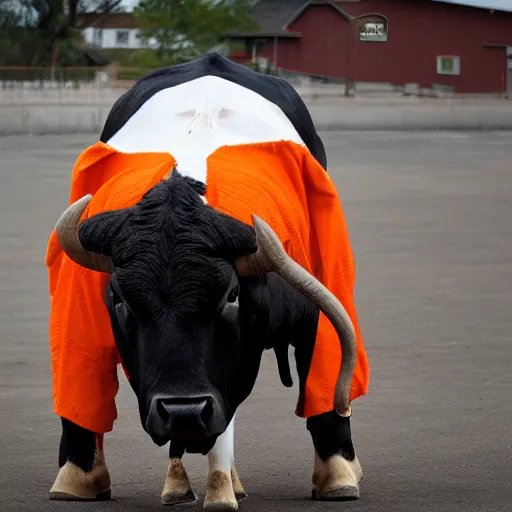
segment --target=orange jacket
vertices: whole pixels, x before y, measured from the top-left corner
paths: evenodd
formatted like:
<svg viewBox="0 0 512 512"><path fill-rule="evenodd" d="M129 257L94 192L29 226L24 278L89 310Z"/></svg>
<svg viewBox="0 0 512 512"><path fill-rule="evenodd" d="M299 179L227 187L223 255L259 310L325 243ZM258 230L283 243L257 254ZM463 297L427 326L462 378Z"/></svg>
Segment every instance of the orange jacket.
<svg viewBox="0 0 512 512"><path fill-rule="evenodd" d="M354 303L355 266L343 212L335 187L327 173L304 147L291 142L283 141L221 147L207 158L207 197L208 205L251 225L253 212L269 223L279 237L289 255L314 275L337 296L347 310L356 329L357 345L357 361L351 392L351 400L366 394L369 380L369 367ZM48 269L51 301L50 320L50 346L52 361L54 409L57 414L95 432L109 432L117 415L115 401L118 385L116 369L119 360L102 292L109 276L80 268L64 254L53 231L48 242L46 262ZM147 190L166 177L177 163L169 153L120 153L100 141L80 155L73 170L71 183L70 204L89 192L94 195L83 217L91 216L107 209L121 209L137 203ZM341 360L340 344L334 329L325 316L321 313L315 347L305 390L304 407L295 411L299 416L308 417L330 411L333 407L334 391Z"/></svg>

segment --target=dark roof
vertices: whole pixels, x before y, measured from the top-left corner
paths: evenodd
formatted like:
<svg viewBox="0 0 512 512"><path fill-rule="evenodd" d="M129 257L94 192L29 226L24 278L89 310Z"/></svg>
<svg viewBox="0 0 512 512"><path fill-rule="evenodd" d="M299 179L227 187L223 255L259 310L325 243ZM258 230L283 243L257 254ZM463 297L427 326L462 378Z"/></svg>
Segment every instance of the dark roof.
<svg viewBox="0 0 512 512"><path fill-rule="evenodd" d="M129 29L138 28L138 26L135 18L131 13L119 12L113 12L109 13L86 13L77 15L76 22L77 28L82 29L91 27L100 28Z"/></svg>
<svg viewBox="0 0 512 512"><path fill-rule="evenodd" d="M262 32L268 32L273 33L278 32L282 32L290 18L295 14L307 0L261 0L252 8L253 18Z"/></svg>

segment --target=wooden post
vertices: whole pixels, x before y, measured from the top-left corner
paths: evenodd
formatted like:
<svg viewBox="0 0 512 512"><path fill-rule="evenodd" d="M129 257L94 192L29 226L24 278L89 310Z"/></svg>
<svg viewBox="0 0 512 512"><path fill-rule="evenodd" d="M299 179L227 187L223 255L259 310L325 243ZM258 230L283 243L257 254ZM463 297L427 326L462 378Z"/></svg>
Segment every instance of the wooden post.
<svg viewBox="0 0 512 512"><path fill-rule="evenodd" d="M277 75L277 68L278 50L278 41L277 37L278 36L274 37L274 71Z"/></svg>
<svg viewBox="0 0 512 512"><path fill-rule="evenodd" d="M355 31L354 27L356 23L354 19L350 19L349 22L350 29L348 51L349 55L348 56L348 68L346 86L345 96L350 96L351 94L353 78L353 50L355 46L353 40L355 36Z"/></svg>

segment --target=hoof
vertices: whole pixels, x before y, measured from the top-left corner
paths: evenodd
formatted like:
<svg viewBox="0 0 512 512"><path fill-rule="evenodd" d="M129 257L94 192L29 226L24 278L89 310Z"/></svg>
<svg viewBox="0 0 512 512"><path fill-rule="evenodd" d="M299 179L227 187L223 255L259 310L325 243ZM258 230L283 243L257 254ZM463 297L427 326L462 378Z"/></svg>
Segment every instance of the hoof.
<svg viewBox="0 0 512 512"><path fill-rule="evenodd" d="M161 499L161 503L166 506L189 504L195 503L197 500L195 493L191 490L184 493L171 492L166 494L162 494Z"/></svg>
<svg viewBox="0 0 512 512"><path fill-rule="evenodd" d="M233 465L231 472L232 483L234 494L235 492L235 497L238 503L239 503L248 497L248 496L244 489L242 485L237 471L235 466Z"/></svg>
<svg viewBox="0 0 512 512"><path fill-rule="evenodd" d="M210 474L207 484L207 490L203 510L210 512L230 512L239 510L237 499L233 487L232 478L227 474L221 471L217 470Z"/></svg>
<svg viewBox="0 0 512 512"><path fill-rule="evenodd" d="M78 496L70 494L63 492L50 492L49 499L56 501L69 501L86 502L107 501L111 499L111 490L99 494L94 497L86 497Z"/></svg>
<svg viewBox="0 0 512 512"><path fill-rule="evenodd" d="M224 502L220 501L216 502L205 503L203 509L208 512L230 512L237 511L238 507L237 503L234 504L230 502Z"/></svg>
<svg viewBox="0 0 512 512"><path fill-rule="evenodd" d="M347 486L345 487L341 487L335 490L324 493L317 493L316 489L313 489L312 494L312 499L316 501L345 501L358 500L360 496L359 488L352 486Z"/></svg>
<svg viewBox="0 0 512 512"><path fill-rule="evenodd" d="M239 503L248 498L248 494L244 491L243 492L239 492L235 493L235 497L238 503Z"/></svg>
<svg viewBox="0 0 512 512"><path fill-rule="evenodd" d="M363 473L357 457L351 462L338 455L333 456L324 462L317 455L315 462L315 470L313 476L313 481L314 487L312 493L312 499L320 501L343 501L358 500L360 496L359 484L362 479Z"/></svg>
<svg viewBox="0 0 512 512"><path fill-rule="evenodd" d="M180 458L173 458L169 463L168 469L161 496L161 503L167 506L178 505L190 503L194 503L197 499L196 495L191 487L189 479L182 462Z"/></svg>
<svg viewBox="0 0 512 512"><path fill-rule="evenodd" d="M49 494L50 500L61 501L103 501L111 499L110 478L106 464L102 454L97 453L95 457L93 468L90 472L86 472L74 464L68 461L61 467Z"/></svg>

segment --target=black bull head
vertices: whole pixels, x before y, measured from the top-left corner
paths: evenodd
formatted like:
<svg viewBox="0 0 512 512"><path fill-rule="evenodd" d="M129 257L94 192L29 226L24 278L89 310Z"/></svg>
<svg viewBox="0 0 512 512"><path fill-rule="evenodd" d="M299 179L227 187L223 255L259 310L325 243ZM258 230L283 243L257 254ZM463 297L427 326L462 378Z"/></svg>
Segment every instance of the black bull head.
<svg viewBox="0 0 512 512"><path fill-rule="evenodd" d="M254 228L217 211L203 203L204 186L174 171L170 178L149 190L139 203L129 208L103 212L79 222L91 198L90 194L72 204L61 216L55 227L59 242L69 258L82 267L112 275L105 295L117 346L139 404L142 425L156 443L162 445L171 440L186 444L188 451L207 452L230 422L238 406L250 393L257 377L263 346L250 347L244 335L251 323L262 321L250 302L251 292L271 273L308 298L328 317L338 333L343 355L335 396L335 408L341 415L350 411L349 393L355 362L355 334L351 320L340 302L316 279L288 257L275 233L261 218L253 216Z"/></svg>

